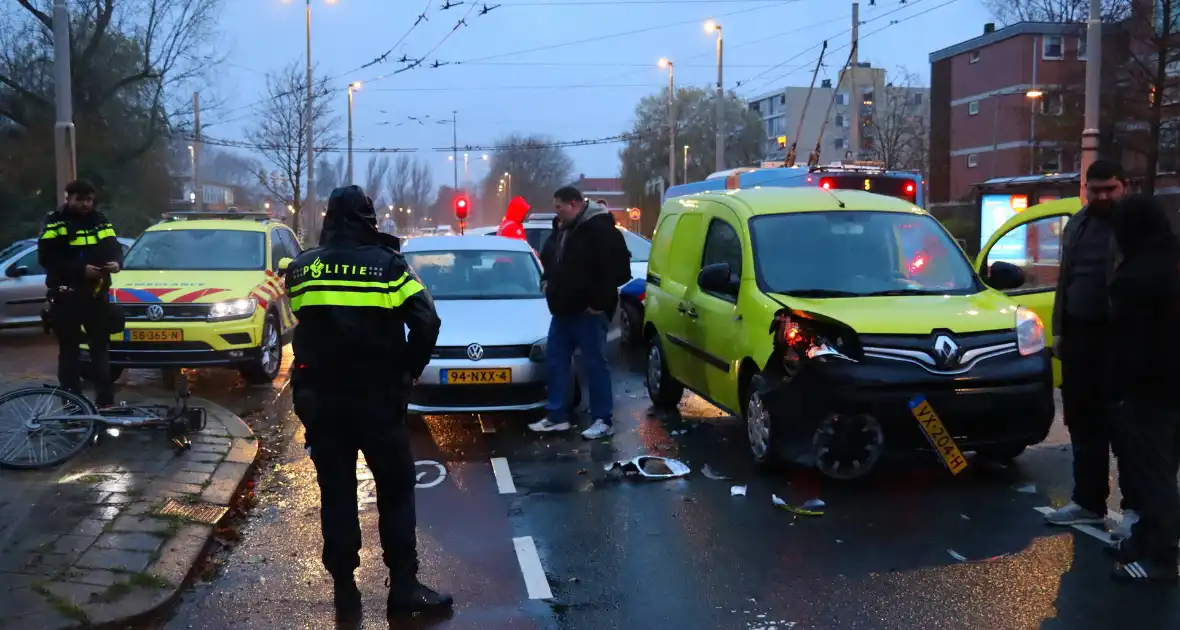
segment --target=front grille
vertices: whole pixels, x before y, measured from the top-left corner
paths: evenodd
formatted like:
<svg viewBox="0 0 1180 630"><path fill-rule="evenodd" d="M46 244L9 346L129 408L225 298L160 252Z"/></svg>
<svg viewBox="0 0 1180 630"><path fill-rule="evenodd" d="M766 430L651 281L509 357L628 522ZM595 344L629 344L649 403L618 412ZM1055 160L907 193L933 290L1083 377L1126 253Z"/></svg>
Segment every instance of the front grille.
<svg viewBox="0 0 1180 630"><path fill-rule="evenodd" d="M210 304L156 304L122 303L120 305L125 317L129 321L202 321L208 318ZM153 320L148 317L148 309L154 305L162 308L164 315L160 320Z"/></svg>
<svg viewBox="0 0 1180 630"><path fill-rule="evenodd" d="M954 334L944 330L937 330L928 335L861 335L859 340L862 345L863 357L868 360L900 361L917 365L932 373L948 375L964 373L973 368L978 362L1013 353L1017 351L1015 330L989 331L976 333ZM941 336L950 339L950 345L940 340Z"/></svg>
<svg viewBox="0 0 1180 630"><path fill-rule="evenodd" d="M858 336L862 346L868 346L909 350L913 350L930 353L938 336L945 335L951 337L963 351L1016 342L1015 330L990 331L973 333L957 334L943 330L924 335L893 335L863 334Z"/></svg>
<svg viewBox="0 0 1180 630"><path fill-rule="evenodd" d="M531 345L511 345L509 346L483 346L483 355L480 360L495 359L527 358L530 354ZM467 346L456 346L454 347L437 347L432 355L431 359L468 359L467 352Z"/></svg>
<svg viewBox="0 0 1180 630"><path fill-rule="evenodd" d="M190 341L184 341L180 342L112 342L110 349L112 352L119 351L205 351L212 350L211 346L204 342Z"/></svg>
<svg viewBox="0 0 1180 630"><path fill-rule="evenodd" d="M516 406L533 404L546 399L546 386L542 383L527 383L525 384L490 385L417 385L411 391L410 399L413 404L430 407Z"/></svg>

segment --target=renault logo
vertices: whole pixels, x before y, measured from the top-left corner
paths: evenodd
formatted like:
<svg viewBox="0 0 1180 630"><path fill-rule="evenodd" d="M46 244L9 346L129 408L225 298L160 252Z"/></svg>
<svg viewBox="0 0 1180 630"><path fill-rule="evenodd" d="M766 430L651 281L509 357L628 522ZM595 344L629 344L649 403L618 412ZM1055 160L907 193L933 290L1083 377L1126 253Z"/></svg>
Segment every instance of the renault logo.
<svg viewBox="0 0 1180 630"><path fill-rule="evenodd" d="M146 314L149 320L154 321L160 321L164 316L164 309L159 305L153 304L147 308Z"/></svg>
<svg viewBox="0 0 1180 630"><path fill-rule="evenodd" d="M484 355L484 349L480 344L473 343L466 347L466 356L473 361L478 361L482 359Z"/></svg>
<svg viewBox="0 0 1180 630"><path fill-rule="evenodd" d="M934 345L934 355L939 364L943 366L949 366L956 365L959 360L960 349L957 343L948 336L941 335L936 338Z"/></svg>

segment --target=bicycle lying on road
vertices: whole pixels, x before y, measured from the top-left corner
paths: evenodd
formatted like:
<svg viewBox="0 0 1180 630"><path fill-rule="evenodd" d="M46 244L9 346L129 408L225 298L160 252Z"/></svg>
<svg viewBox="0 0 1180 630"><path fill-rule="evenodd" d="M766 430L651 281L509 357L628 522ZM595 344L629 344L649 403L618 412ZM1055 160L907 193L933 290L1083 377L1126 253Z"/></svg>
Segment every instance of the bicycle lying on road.
<svg viewBox="0 0 1180 630"><path fill-rule="evenodd" d="M51 467L69 460L97 441L100 426L113 438L125 429L164 428L168 438L180 453L192 447L187 435L203 430L207 422L204 408L188 406L189 393L187 378L182 372L175 377L175 399L172 405L119 405L100 409L87 397L50 385L24 387L0 395L0 467L34 469Z"/></svg>

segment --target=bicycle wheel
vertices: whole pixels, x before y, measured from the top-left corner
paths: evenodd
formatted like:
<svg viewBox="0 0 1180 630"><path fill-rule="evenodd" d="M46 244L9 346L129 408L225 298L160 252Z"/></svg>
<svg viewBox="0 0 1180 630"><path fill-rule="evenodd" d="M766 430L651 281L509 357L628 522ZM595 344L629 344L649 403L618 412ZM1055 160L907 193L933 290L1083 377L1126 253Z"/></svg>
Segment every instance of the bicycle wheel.
<svg viewBox="0 0 1180 630"><path fill-rule="evenodd" d="M75 456L90 444L97 430L97 422L91 418L47 420L41 418L72 416L91 416L97 414L93 404L86 398L58 388L48 387L29 387L0 395L0 466L23 469L45 468L57 465Z"/></svg>

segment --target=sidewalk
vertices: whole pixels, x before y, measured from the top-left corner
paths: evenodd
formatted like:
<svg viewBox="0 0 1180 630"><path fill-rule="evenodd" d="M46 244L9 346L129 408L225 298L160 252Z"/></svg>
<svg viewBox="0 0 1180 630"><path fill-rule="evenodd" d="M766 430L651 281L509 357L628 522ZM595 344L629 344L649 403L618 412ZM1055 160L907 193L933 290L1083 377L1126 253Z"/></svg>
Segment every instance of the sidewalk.
<svg viewBox="0 0 1180 630"><path fill-rule="evenodd" d="M172 601L177 596L258 453L254 432L238 417L218 405L194 398L191 404L207 408L207 429L194 437L192 449L178 456L161 431L126 431L118 438L107 438L54 470L30 471L0 469L0 628L51 630L113 624L143 616ZM0 393L29 383L7 378L0 380ZM143 398L128 392L128 402L168 404L168 400Z"/></svg>

